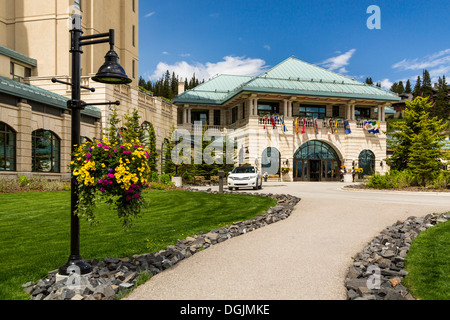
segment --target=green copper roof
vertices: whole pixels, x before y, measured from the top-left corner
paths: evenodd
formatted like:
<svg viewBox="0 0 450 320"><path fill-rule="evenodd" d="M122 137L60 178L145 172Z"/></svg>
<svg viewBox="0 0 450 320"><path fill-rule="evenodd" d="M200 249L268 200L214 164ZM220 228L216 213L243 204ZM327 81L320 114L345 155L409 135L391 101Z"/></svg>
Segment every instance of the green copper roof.
<svg viewBox="0 0 450 320"><path fill-rule="evenodd" d="M203 84L176 97L174 103L183 104L213 104L220 105L225 103L242 92L267 93L325 97L332 98L363 99L385 101L398 101L402 100L397 95L377 87L360 82L311 64L307 63L295 58L291 57L259 76L255 77L236 76L226 75L219 76Z"/></svg>
<svg viewBox="0 0 450 320"><path fill-rule="evenodd" d="M25 55L6 47L0 45L0 54L7 56L17 61L21 62L30 66L35 67L37 66L37 60L29 57Z"/></svg>
<svg viewBox="0 0 450 320"><path fill-rule="evenodd" d="M69 99L65 97L43 89L35 86L18 82L8 78L0 77L0 92L40 103L67 110L67 102ZM101 113L99 109L91 106L87 106L82 112L83 114L97 118L101 118Z"/></svg>

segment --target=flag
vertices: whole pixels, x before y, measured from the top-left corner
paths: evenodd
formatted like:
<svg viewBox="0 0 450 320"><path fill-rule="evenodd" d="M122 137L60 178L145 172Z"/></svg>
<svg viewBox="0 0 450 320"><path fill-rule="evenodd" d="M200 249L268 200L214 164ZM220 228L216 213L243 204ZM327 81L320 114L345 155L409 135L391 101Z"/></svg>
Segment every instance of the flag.
<svg viewBox="0 0 450 320"><path fill-rule="evenodd" d="M306 130L306 119L303 119L303 123L302 134L305 134Z"/></svg>
<svg viewBox="0 0 450 320"><path fill-rule="evenodd" d="M299 118L296 118L295 123L296 131L298 135L299 133Z"/></svg>
<svg viewBox="0 0 450 320"><path fill-rule="evenodd" d="M283 130L284 132L288 131L285 124L284 117L280 117L281 120L280 120L283 126Z"/></svg>
<svg viewBox="0 0 450 320"><path fill-rule="evenodd" d="M376 122L377 126L376 129L374 133L377 134L379 134L380 133L381 125L380 121L378 121Z"/></svg>
<svg viewBox="0 0 450 320"><path fill-rule="evenodd" d="M373 121L372 123L373 127L373 134L377 134L380 133L380 126L378 122L377 121Z"/></svg>
<svg viewBox="0 0 450 320"><path fill-rule="evenodd" d="M347 135L352 133L349 122L347 119L344 123L345 128L345 132Z"/></svg>
<svg viewBox="0 0 450 320"><path fill-rule="evenodd" d="M339 120L335 120L335 127L334 132L337 133L338 125Z"/></svg>
<svg viewBox="0 0 450 320"><path fill-rule="evenodd" d="M318 127L317 120L315 119L313 119L313 124L314 130L317 135L318 132Z"/></svg>
<svg viewBox="0 0 450 320"><path fill-rule="evenodd" d="M273 129L275 129L275 125L274 118L272 117L270 117L270 120L273 127Z"/></svg>
<svg viewBox="0 0 450 320"><path fill-rule="evenodd" d="M334 134L333 125L332 126L332 121L330 118L329 122L330 130L331 130L331 134Z"/></svg>
<svg viewBox="0 0 450 320"><path fill-rule="evenodd" d="M366 128L369 133L373 133L374 132L373 123L370 121L366 121Z"/></svg>

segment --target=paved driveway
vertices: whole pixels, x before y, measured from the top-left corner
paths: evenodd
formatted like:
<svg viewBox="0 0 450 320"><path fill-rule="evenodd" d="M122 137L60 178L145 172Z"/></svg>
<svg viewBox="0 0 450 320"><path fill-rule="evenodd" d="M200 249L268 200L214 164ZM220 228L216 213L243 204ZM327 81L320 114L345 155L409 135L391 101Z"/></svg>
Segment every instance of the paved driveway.
<svg viewBox="0 0 450 320"><path fill-rule="evenodd" d="M441 213L450 211L450 193L424 193L365 191L342 191L343 183L296 183L266 183L261 191L250 190L247 192L280 193L288 193L301 197L301 201L288 219L211 247L181 262L174 267L155 276L149 281L135 290L126 298L132 300L158 300L162 299L181 300L319 300L328 299L337 300L346 299L344 280L347 271L352 262L352 256L359 252L380 231L399 220L404 220L410 216L424 216L429 213Z"/></svg>

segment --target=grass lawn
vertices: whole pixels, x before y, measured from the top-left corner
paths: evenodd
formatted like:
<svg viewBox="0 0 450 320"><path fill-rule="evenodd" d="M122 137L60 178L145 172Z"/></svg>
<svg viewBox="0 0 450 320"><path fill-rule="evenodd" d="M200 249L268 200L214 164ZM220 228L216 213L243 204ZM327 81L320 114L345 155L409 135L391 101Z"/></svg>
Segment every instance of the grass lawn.
<svg viewBox="0 0 450 320"><path fill-rule="evenodd" d="M409 273L405 278L404 282L414 297L423 300L450 300L450 222L445 222L437 225L423 232L414 240L408 253L405 268Z"/></svg>
<svg viewBox="0 0 450 320"><path fill-rule="evenodd" d="M194 193L183 191L148 191L147 197L151 202L150 207L143 212L142 218L135 220L135 224L128 232L124 231L116 214L103 204L97 209L100 226L92 227L85 221L81 219L80 252L84 259L102 259L108 257L130 257L135 254L142 254L161 250L181 239L194 235L201 231L207 232L234 222L246 220L263 213L276 204L276 200L268 198L243 195ZM21 285L29 281L36 281L46 276L51 271L66 263L70 253L70 192L41 192L37 193L18 193L0 194L0 300L18 300L30 298L23 291Z"/></svg>

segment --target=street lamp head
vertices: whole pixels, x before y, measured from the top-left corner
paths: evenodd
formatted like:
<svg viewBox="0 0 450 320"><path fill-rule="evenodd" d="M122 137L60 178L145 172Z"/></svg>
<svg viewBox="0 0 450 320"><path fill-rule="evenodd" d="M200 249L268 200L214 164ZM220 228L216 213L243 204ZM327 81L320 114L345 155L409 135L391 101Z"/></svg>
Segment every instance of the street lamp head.
<svg viewBox="0 0 450 320"><path fill-rule="evenodd" d="M124 68L119 64L119 57L117 53L112 49L105 55L105 62L100 68L98 72L92 79L97 82L108 84L128 84L133 81L126 75Z"/></svg>

